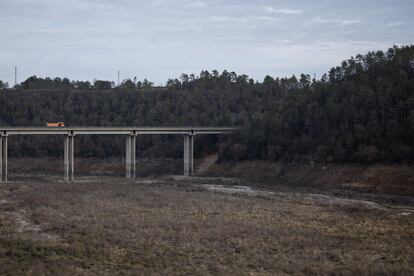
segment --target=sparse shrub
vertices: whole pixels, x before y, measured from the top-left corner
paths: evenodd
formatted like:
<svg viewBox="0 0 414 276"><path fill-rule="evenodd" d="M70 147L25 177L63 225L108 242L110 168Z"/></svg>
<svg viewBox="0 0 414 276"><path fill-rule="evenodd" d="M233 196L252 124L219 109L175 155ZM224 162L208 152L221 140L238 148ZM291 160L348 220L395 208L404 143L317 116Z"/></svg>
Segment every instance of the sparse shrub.
<svg viewBox="0 0 414 276"><path fill-rule="evenodd" d="M360 145L357 152L356 153L356 159L361 162L374 162L378 160L379 156L379 152L377 148L375 146L371 145Z"/></svg>

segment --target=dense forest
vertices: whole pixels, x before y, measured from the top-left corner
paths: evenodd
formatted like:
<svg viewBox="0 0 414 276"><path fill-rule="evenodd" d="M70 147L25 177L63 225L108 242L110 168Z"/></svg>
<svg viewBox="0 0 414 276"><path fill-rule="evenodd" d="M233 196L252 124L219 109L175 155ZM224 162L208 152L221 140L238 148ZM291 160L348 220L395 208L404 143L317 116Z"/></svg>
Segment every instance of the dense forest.
<svg viewBox="0 0 414 276"><path fill-rule="evenodd" d="M32 76L12 89L7 89L7 85L1 82L0 101L0 126L44 125L50 121L64 121L67 126L238 126L240 131L229 137L200 137L196 139L197 154L218 150L222 160L260 159L290 161L338 162L414 162L414 46L395 46L385 52L379 51L353 57L332 69L319 80L313 79L308 75L293 76L289 78L275 78L268 76L260 83L244 75L238 75L234 72L202 71L199 76L182 74L180 79L171 79L162 87L156 87L148 80L140 81L128 79L116 86L111 81L97 80L93 82L71 81L66 78L44 79ZM61 155L63 150L62 137L33 138L11 137L10 151L11 155ZM167 136L139 137L137 146L138 154L177 157L182 155L182 138ZM99 156L122 155L124 150L123 137L100 137L87 136L77 138L79 143L91 144L91 147L78 147L76 154L83 156Z"/></svg>

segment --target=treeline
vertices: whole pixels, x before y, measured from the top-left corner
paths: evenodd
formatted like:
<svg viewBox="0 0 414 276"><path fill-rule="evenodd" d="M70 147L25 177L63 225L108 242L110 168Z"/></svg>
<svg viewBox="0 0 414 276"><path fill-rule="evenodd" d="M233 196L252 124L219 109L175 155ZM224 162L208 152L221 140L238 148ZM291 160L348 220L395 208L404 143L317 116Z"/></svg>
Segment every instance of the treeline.
<svg viewBox="0 0 414 276"><path fill-rule="evenodd" d="M72 81L67 78L58 78L60 77L52 78L48 77L44 78L40 78L36 76L31 76L21 83L15 86L13 90L49 90L53 89L64 90L79 90L83 91L94 90L110 90L115 88L122 89L130 89L149 88L153 87L153 83L145 79L142 81L138 81L135 77L133 80L129 79L124 80L121 84L116 87L114 81L100 80L94 80L93 83L86 81ZM3 88L4 89L8 88L8 84L0 81L0 89Z"/></svg>
<svg viewBox="0 0 414 276"><path fill-rule="evenodd" d="M179 79L170 79L164 87L154 87L150 81L125 80L117 87L94 88L96 83L83 85L66 79L48 80L32 77L19 85L15 91L4 90L0 95L0 125L35 125L42 126L49 121L63 121L69 126L132 126L171 126L175 125L214 126L238 126L241 131L224 140L211 137L198 138L198 151L220 151L220 158L228 160L257 159L295 161L334 162L414 162L414 46L395 47L384 52L379 51L353 57L332 69L319 80L313 79L308 75L293 76L289 78L275 78L268 76L261 82L257 82L245 75L238 75L233 72L202 71L199 76L183 74ZM124 150L122 137L79 137L80 142L92 145L78 150L77 154L87 156L121 155ZM181 157L182 141L176 137L155 137L141 137L137 147L140 153ZM59 155L61 142L58 138L26 139L13 137L12 153L36 155L45 154ZM105 92L94 92L94 90L108 90ZM55 143L58 148L48 146ZM200 146L201 142L207 149Z"/></svg>

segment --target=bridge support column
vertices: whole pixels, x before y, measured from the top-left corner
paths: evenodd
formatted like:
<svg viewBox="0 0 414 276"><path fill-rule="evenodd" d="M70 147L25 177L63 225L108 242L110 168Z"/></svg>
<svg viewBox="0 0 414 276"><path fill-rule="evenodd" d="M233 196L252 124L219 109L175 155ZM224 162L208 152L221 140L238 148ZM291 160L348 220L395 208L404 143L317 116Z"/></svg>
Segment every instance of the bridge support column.
<svg viewBox="0 0 414 276"><path fill-rule="evenodd" d="M193 155L194 139L194 135L195 134L191 133L189 134L184 136L184 174L185 176L189 176L193 175L193 170L194 166L193 161Z"/></svg>
<svg viewBox="0 0 414 276"><path fill-rule="evenodd" d="M2 133L0 137L0 181L3 182L7 182L8 174L8 159L7 161L8 155L8 147L7 140L8 136L6 133Z"/></svg>
<svg viewBox="0 0 414 276"><path fill-rule="evenodd" d="M0 136L0 182L7 182L8 173L7 170L8 170L7 165L8 167L7 160L8 155L7 142L7 134L2 133Z"/></svg>
<svg viewBox="0 0 414 276"><path fill-rule="evenodd" d="M136 176L136 133L132 133L126 137L126 177L129 178L135 178Z"/></svg>
<svg viewBox="0 0 414 276"><path fill-rule="evenodd" d="M126 178L130 178L131 176L131 156L130 158L131 150L131 136L126 136L126 152L125 156L126 172Z"/></svg>
<svg viewBox="0 0 414 276"><path fill-rule="evenodd" d="M2 140L3 142L3 138L4 137L0 136L0 182L4 181L3 180L3 159L2 161L3 157L3 144Z"/></svg>
<svg viewBox="0 0 414 276"><path fill-rule="evenodd" d="M131 163L131 177L134 178L136 177L136 135L132 135L131 138L131 157L130 155Z"/></svg>
<svg viewBox="0 0 414 276"><path fill-rule="evenodd" d="M64 167L65 181L73 181L74 179L74 142L75 134L71 133L65 136L64 147Z"/></svg>

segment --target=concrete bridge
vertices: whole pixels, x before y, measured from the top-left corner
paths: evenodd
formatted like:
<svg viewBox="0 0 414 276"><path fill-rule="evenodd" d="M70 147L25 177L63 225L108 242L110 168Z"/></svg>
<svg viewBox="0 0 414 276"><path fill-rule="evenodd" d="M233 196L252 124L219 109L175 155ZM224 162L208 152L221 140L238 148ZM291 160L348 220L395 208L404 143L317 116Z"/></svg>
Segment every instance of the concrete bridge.
<svg viewBox="0 0 414 276"><path fill-rule="evenodd" d="M193 174L193 155L194 139L195 135L206 134L227 134L233 132L236 128L228 127L0 127L0 180L7 183L8 151L8 140L9 136L18 135L64 135L64 176L66 181L74 181L74 159L75 135L126 135L126 178L135 178L136 174L136 135L155 135L159 134L176 135L182 135L184 138L184 175L189 176Z"/></svg>

